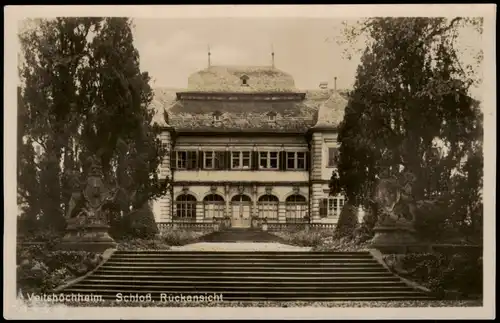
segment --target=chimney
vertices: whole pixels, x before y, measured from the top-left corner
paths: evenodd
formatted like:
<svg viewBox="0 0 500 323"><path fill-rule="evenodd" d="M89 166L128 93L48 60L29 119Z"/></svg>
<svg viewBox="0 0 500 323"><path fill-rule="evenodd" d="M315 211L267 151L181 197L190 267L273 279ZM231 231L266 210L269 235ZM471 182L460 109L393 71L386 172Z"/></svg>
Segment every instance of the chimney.
<svg viewBox="0 0 500 323"><path fill-rule="evenodd" d="M321 82L319 86L321 90L322 89L327 89L328 87L328 82Z"/></svg>
<svg viewBox="0 0 500 323"><path fill-rule="evenodd" d="M210 45L208 45L208 67L212 66L211 65L211 58Z"/></svg>
<svg viewBox="0 0 500 323"><path fill-rule="evenodd" d="M334 77L334 90L337 91L337 77Z"/></svg>
<svg viewBox="0 0 500 323"><path fill-rule="evenodd" d="M271 45L272 49L272 54L271 52L272 58L272 68L275 68L275 62L274 57L275 55L274 50L274 46L273 44Z"/></svg>

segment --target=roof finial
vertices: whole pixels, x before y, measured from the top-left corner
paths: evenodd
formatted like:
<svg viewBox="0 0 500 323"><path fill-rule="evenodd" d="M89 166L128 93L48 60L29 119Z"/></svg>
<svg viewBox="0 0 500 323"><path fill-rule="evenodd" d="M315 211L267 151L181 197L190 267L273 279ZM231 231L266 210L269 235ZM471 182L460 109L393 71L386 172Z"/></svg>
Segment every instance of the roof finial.
<svg viewBox="0 0 500 323"><path fill-rule="evenodd" d="M275 67L274 56L275 55L274 50L274 46L273 44L271 45L272 49L272 54L271 52L272 58L272 68L273 68Z"/></svg>
<svg viewBox="0 0 500 323"><path fill-rule="evenodd" d="M208 67L212 66L211 65L211 58L210 45L208 45Z"/></svg>

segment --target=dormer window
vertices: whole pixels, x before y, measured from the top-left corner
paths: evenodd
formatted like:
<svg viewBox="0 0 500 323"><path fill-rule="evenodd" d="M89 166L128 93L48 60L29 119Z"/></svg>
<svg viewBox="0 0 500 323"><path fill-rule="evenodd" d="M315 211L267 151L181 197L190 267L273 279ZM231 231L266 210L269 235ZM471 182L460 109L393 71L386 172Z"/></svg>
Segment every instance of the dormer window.
<svg viewBox="0 0 500 323"><path fill-rule="evenodd" d="M220 122L222 118L222 113L218 111L216 111L215 113L214 111L213 117L213 121L216 122Z"/></svg>
<svg viewBox="0 0 500 323"><path fill-rule="evenodd" d="M269 123L270 122L275 122L276 120L276 113L274 112L269 112L267 115Z"/></svg>
<svg viewBox="0 0 500 323"><path fill-rule="evenodd" d="M248 82L249 78L247 75L243 75L240 77L241 83L241 85L244 86L248 86Z"/></svg>

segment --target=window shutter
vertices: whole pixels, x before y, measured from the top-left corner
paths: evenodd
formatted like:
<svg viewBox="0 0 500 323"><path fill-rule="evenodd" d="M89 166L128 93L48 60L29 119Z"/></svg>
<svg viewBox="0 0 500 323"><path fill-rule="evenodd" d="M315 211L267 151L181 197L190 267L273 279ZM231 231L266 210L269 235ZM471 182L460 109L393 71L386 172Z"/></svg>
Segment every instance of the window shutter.
<svg viewBox="0 0 500 323"><path fill-rule="evenodd" d="M224 154L224 158L225 156L224 161L225 159L224 164L224 166L226 170L232 169L231 168L231 160L230 156L231 152L229 151L225 151Z"/></svg>
<svg viewBox="0 0 500 323"><path fill-rule="evenodd" d="M219 170L220 170L224 169L225 165L225 153L220 151L219 151L215 153L216 155L216 163L215 168Z"/></svg>
<svg viewBox="0 0 500 323"><path fill-rule="evenodd" d="M281 171L285 171L286 169L286 162L287 164L286 156L286 152L282 150L282 151L279 152L279 168Z"/></svg>
<svg viewBox="0 0 500 323"><path fill-rule="evenodd" d="M312 164L310 158L311 160L311 154L308 150L308 152L306 152L305 157L305 168L306 170L310 170L310 165Z"/></svg>
<svg viewBox="0 0 500 323"><path fill-rule="evenodd" d="M259 168L259 155L258 151L252 151L252 155L251 168L254 170L258 170Z"/></svg>
<svg viewBox="0 0 500 323"><path fill-rule="evenodd" d="M204 152L202 151L198 151L198 169L203 169L204 167L204 160L203 155L204 157Z"/></svg>
<svg viewBox="0 0 500 323"><path fill-rule="evenodd" d="M321 199L320 204L320 208L319 213L321 218L323 218L327 217L328 213L328 199Z"/></svg>
<svg viewBox="0 0 500 323"><path fill-rule="evenodd" d="M171 169L175 169L177 168L176 159L176 152L175 150L171 150L170 153L170 165Z"/></svg>

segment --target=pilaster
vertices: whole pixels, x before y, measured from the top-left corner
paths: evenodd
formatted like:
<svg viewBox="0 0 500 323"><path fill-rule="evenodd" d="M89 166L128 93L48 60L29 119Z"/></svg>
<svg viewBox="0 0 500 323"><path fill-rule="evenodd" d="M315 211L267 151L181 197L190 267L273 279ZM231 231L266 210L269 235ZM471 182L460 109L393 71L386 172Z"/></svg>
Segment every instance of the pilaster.
<svg viewBox="0 0 500 323"><path fill-rule="evenodd" d="M204 207L203 202L197 202L196 205L196 221L194 222L201 223L199 222L204 222Z"/></svg>
<svg viewBox="0 0 500 323"><path fill-rule="evenodd" d="M167 130L160 134L160 138L162 145L166 150L165 155L160 166L159 177L160 180L165 180L168 176L168 178L172 178L171 160L172 142L171 132ZM160 204L160 217L159 215L160 222L170 222L172 218L172 206L171 195L169 191L167 191L166 195L161 197L159 202Z"/></svg>
<svg viewBox="0 0 500 323"><path fill-rule="evenodd" d="M319 222L320 218L320 212L319 214L320 204L320 199L322 198L323 194L322 188L322 184L313 184L312 187L312 193L310 205L311 213L311 219L313 223L318 222Z"/></svg>
<svg viewBox="0 0 500 323"><path fill-rule="evenodd" d="M286 203L284 202L279 202L278 209L278 222L281 223L286 223Z"/></svg>

